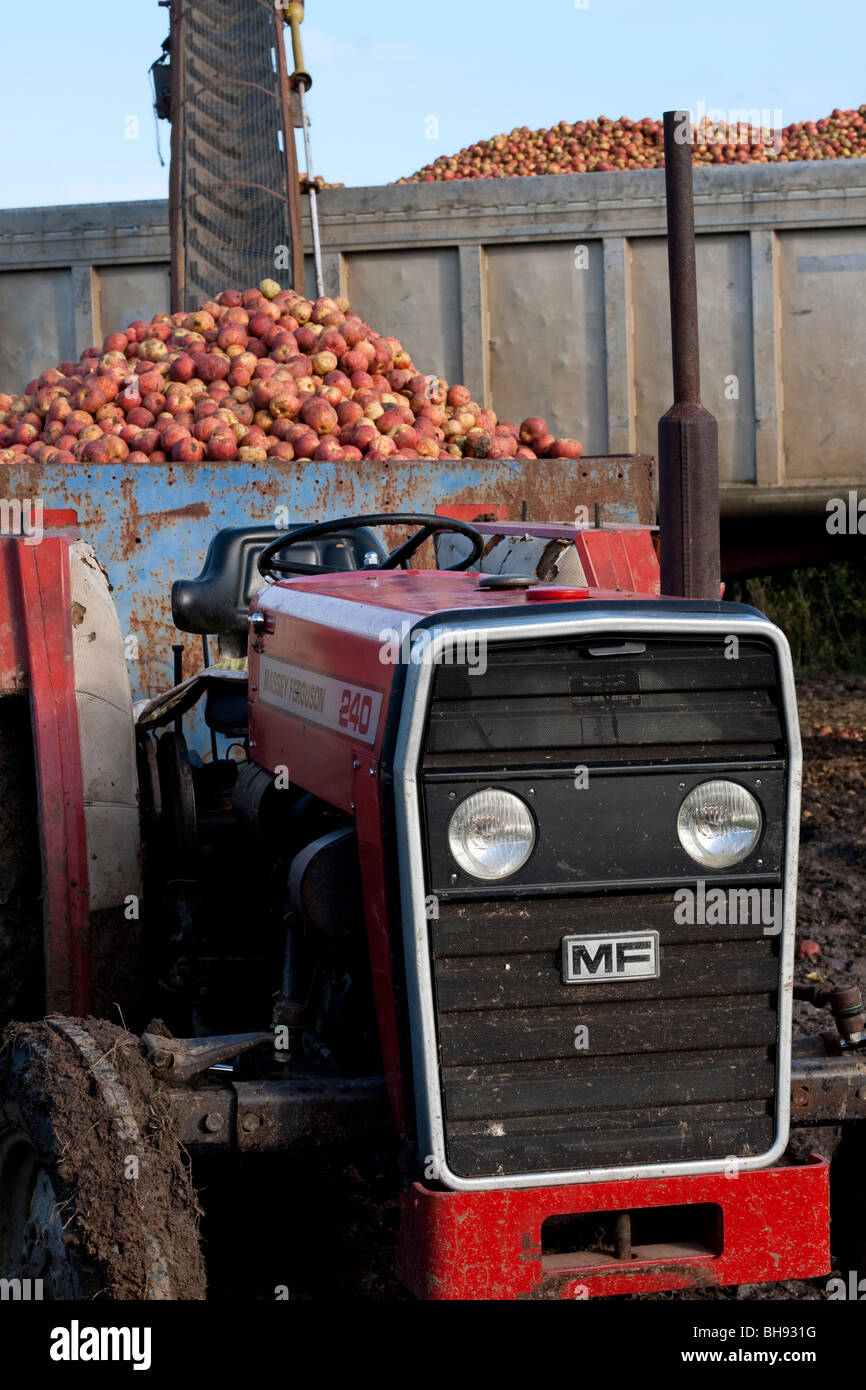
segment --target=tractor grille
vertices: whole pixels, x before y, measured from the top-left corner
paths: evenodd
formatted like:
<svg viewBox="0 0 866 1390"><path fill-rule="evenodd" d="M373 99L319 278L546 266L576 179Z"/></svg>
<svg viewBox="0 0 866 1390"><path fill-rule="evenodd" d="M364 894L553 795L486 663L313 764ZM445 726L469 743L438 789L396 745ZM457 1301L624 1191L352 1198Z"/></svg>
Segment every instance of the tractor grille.
<svg viewBox="0 0 866 1390"><path fill-rule="evenodd" d="M491 648L485 676L446 666L436 671L423 767L429 891L436 895L439 916L429 924L446 1150L451 1171L464 1178L757 1156L774 1144L780 937L764 933L762 922L682 925L676 921L674 892L696 883L701 871L680 847L674 826L684 787L728 774L753 787L764 804L766 830L753 855L730 872L706 873L707 886L777 889L783 882L785 756L775 657L769 645L742 642L738 659L726 659L723 643L642 641L614 651L612 638L606 655L570 644ZM447 853L448 810L472 791L490 784L510 788L528 800L538 821L538 845L525 868L495 889L461 875ZM562 938L569 935L614 937L623 933L658 932L659 977L568 985L562 982ZM573 790L571 762L591 767L587 790Z"/></svg>
<svg viewBox="0 0 866 1390"><path fill-rule="evenodd" d="M508 754L511 765L570 750L580 753L581 761L647 761L716 756L746 757L781 752L783 740L774 655L766 643L739 641L736 658L727 658L724 638L715 643L652 641L630 643L599 638L585 644L568 643L490 647L486 671L477 675L464 666L442 667L436 673L425 766L496 765ZM625 644L641 650L619 654Z"/></svg>
<svg viewBox="0 0 866 1390"><path fill-rule="evenodd" d="M677 927L674 923L674 900L668 894L444 904L433 927L433 953L449 1166L461 1177L762 1154L771 1146L773 1131L778 938L764 937L758 928ZM658 930L661 977L618 984L565 985L560 980L560 942L563 935L612 933ZM575 1026L588 1028L588 1050L575 1051Z"/></svg>

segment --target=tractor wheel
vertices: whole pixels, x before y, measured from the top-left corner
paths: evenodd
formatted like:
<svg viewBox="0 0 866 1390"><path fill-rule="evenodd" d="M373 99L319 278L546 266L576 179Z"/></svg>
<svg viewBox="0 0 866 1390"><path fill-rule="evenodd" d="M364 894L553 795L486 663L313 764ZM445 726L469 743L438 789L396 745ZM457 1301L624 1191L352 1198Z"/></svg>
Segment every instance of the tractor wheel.
<svg viewBox="0 0 866 1390"><path fill-rule="evenodd" d="M12 1018L40 1018L45 1011L39 827L29 698L25 695L0 695L0 1026Z"/></svg>
<svg viewBox="0 0 866 1390"><path fill-rule="evenodd" d="M54 1018L35 1024L12 1024L7 1028L0 1067L0 1270L5 1278L42 1280L41 1296L47 1299L195 1300L205 1298L204 1264L198 1238L198 1204L176 1137L169 1107L145 1060L139 1039L106 1021Z"/></svg>

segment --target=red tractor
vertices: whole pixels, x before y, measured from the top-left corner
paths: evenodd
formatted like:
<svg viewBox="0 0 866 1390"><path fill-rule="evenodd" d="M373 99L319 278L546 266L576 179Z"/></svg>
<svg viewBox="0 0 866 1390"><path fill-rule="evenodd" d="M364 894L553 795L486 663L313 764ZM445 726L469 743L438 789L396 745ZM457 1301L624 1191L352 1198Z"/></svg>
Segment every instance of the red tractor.
<svg viewBox="0 0 866 1390"><path fill-rule="evenodd" d="M801 754L791 657L784 636L755 609L721 600L710 546L703 590L691 577L689 507L715 507L713 467L694 473L694 440L707 444L707 422L693 397L683 392L662 431L662 593L650 528L567 527L556 583L542 564L552 529L411 513L342 517L288 531L237 525L214 536L199 576L175 581L171 606L178 631L203 638L202 670L132 709L121 633L106 578L71 515L46 514L44 535L4 538L0 657L6 797L0 955L4 1015L22 1019L7 1030L0 1107L0 1277L41 1281L47 1297L203 1298L194 1183L199 1158L289 1156L319 1144L390 1154L401 1185L396 1273L410 1292L424 1299L570 1298L819 1276L829 1271L829 1163L789 1150L792 1074L791 1015ZM863 1115L862 1005L841 987L814 1001L833 1005L840 1037L810 1039L795 1067L795 1118L815 1125ZM407 525L411 533L387 551L382 538ZM437 567L411 567L431 542ZM665 583L674 558L685 575Z"/></svg>
<svg viewBox="0 0 866 1390"><path fill-rule="evenodd" d="M220 636L221 658L137 713L136 736L111 715L110 679L81 697L83 661L110 637L87 642L101 587L95 572L70 671L29 645L44 848L60 857L45 887L49 979L65 968L73 1012L120 1003L124 1020L161 1018L138 1038L110 1024L60 1016L10 1030L0 1146L0 1230L5 1276L43 1279L56 1298L101 1289L122 1297L194 1297L195 1197L174 1145L196 1154L284 1153L314 1138L395 1148L404 1178L397 1270L421 1298L562 1297L811 1276L828 1270L828 1163L789 1163L790 1023L800 748L790 656L783 635L756 611L736 604L542 583L521 574L479 572L488 536L443 516L345 517L272 539L243 527L216 535L199 578L174 584L173 613L182 631ZM57 554L56 593L44 589L47 648L64 645L65 574L87 564L88 549L60 530L35 549L7 540L22 565ZM236 740L237 758L191 759L182 730L202 712L207 728ZM121 836L135 750L139 773L144 883L139 914L136 835ZM700 907L722 888L728 901L784 903L780 911L728 921ZM401 569L431 535L461 554L447 569ZM102 750L62 738L87 704L99 704ZM372 528L409 521L415 535L386 555ZM611 533L646 564L648 533ZM113 674L124 670L117 628ZM58 759L54 793L45 769Z"/></svg>

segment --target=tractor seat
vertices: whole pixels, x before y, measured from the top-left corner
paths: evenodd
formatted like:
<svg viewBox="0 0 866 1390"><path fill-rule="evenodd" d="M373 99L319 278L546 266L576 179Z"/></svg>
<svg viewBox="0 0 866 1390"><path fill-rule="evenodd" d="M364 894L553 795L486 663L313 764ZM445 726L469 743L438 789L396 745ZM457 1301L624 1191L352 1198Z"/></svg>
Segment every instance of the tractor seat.
<svg viewBox="0 0 866 1390"><path fill-rule="evenodd" d="M180 631L205 635L246 636L249 604L264 582L257 568L258 557L277 535L273 527L256 525L222 529L211 539L201 572L195 579L177 580L173 583L171 599L173 621ZM363 569L365 555L374 551L381 563L388 555L370 529L334 533L293 547L287 544L280 557L347 570ZM300 527L287 527L286 534Z"/></svg>

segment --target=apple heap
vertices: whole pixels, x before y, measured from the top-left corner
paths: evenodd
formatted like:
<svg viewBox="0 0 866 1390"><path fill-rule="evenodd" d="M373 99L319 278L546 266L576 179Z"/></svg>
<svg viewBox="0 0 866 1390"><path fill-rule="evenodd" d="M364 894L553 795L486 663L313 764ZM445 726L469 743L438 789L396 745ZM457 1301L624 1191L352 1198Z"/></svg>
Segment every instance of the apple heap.
<svg viewBox="0 0 866 1390"><path fill-rule="evenodd" d="M88 348L77 363L66 360L28 383L21 395L0 394L0 463L15 463L25 455L42 464L81 462L94 464L222 461L265 462L268 458L379 463L391 458L409 460L579 458L583 448L577 439L554 439L542 417L527 418L520 424L500 423L495 413L474 402L467 387L419 372L397 338L380 336L340 298L311 301L267 278L257 289L225 291L193 313L157 313L151 321L136 320L122 332L108 334L101 348Z"/></svg>
<svg viewBox="0 0 866 1390"><path fill-rule="evenodd" d="M442 156L398 184L469 179L548 175L662 167L664 163L663 121L651 119L633 120L623 116L616 121L601 115L597 120L561 122L550 129L531 130L525 126L464 148L452 156ZM714 124L705 118L695 126L693 164L700 165L866 157L866 104L854 110L834 109L829 118L793 123L776 132L745 125Z"/></svg>

